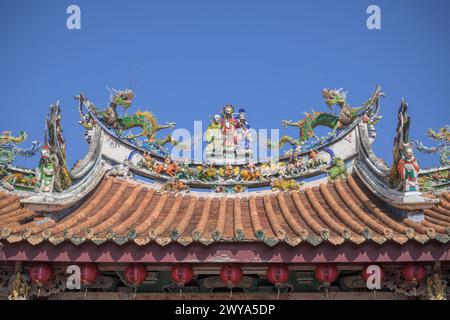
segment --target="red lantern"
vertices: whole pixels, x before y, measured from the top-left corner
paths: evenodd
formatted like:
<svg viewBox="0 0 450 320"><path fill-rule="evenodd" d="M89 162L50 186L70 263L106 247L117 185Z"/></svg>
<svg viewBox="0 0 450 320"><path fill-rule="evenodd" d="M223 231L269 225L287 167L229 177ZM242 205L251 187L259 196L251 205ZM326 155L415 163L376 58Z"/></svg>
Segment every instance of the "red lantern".
<svg viewBox="0 0 450 320"><path fill-rule="evenodd" d="M426 275L426 270L422 263L408 263L403 267L402 271L402 275L405 280L409 282L419 282L423 280Z"/></svg>
<svg viewBox="0 0 450 320"><path fill-rule="evenodd" d="M222 268L220 272L220 277L223 282L230 286L230 285L234 285L240 282L243 276L243 272L240 266L235 264L227 264L222 267Z"/></svg>
<svg viewBox="0 0 450 320"><path fill-rule="evenodd" d="M316 267L315 272L315 277L318 281L327 283L331 283L335 281L337 279L338 275L338 271L335 265L325 264L321 264Z"/></svg>
<svg viewBox="0 0 450 320"><path fill-rule="evenodd" d="M125 271L124 275L126 280L129 284L137 287L138 286L147 278L147 272L146 267L142 264L137 263L133 263L133 264L128 265Z"/></svg>
<svg viewBox="0 0 450 320"><path fill-rule="evenodd" d="M177 264L172 267L171 272L171 277L174 282L179 286L183 286L191 281L193 277L193 270L191 266L186 264Z"/></svg>
<svg viewBox="0 0 450 320"><path fill-rule="evenodd" d="M268 267L266 275L268 280L273 284L277 286L287 282L289 278L289 270L286 265L282 264L273 264L275 265L271 265Z"/></svg>
<svg viewBox="0 0 450 320"><path fill-rule="evenodd" d="M372 274L373 273L369 273L368 270L369 265L367 265L363 268L362 273L362 277L363 277L366 282L368 279ZM380 270L380 282L383 282L385 275L385 274L384 270L380 267L379 266Z"/></svg>
<svg viewBox="0 0 450 320"><path fill-rule="evenodd" d="M39 264L32 266L29 271L29 276L32 282L33 283L39 286L45 285L45 284L49 282L50 279L53 274L53 270L52 269L49 265L45 264Z"/></svg>
<svg viewBox="0 0 450 320"><path fill-rule="evenodd" d="M90 285L96 281L98 276L98 270L97 266L93 263L85 263L80 266L80 273L81 281L83 285Z"/></svg>

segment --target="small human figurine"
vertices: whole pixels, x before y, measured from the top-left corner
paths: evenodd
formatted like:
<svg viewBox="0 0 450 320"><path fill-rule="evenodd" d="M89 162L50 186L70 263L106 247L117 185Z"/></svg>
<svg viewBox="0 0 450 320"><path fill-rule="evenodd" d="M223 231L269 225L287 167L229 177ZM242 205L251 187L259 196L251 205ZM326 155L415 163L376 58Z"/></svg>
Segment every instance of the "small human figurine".
<svg viewBox="0 0 450 320"><path fill-rule="evenodd" d="M222 120L221 124L224 141L224 145L225 157L229 158L230 156L234 156L236 150L237 142L237 120L233 117L234 109L233 105L228 104L223 107L222 116Z"/></svg>
<svg viewBox="0 0 450 320"><path fill-rule="evenodd" d="M222 125L220 119L220 115L216 114L215 114L213 118L210 122L208 129L221 129L222 127Z"/></svg>
<svg viewBox="0 0 450 320"><path fill-rule="evenodd" d="M248 152L251 146L252 141L252 137L250 133L250 126L246 118L246 113L245 109L241 108L238 112L237 120L238 142L239 146L245 150L244 152Z"/></svg>
<svg viewBox="0 0 450 320"><path fill-rule="evenodd" d="M409 146L404 149L404 152L402 152L402 156L397 165L397 170L399 174L401 180L401 184L400 186L405 192L409 192L420 191L419 188L418 179L419 165L413 153L412 147Z"/></svg>
<svg viewBox="0 0 450 320"><path fill-rule="evenodd" d="M205 152L207 159L213 157L215 158L223 156L223 143L222 124L221 120L220 115L216 114L210 121L210 123L206 131L206 135L205 136L207 145Z"/></svg>
<svg viewBox="0 0 450 320"><path fill-rule="evenodd" d="M50 151L47 145L42 147L40 163L38 170L38 181L40 181L40 192L53 192L53 188L58 166L57 165L56 160L51 157Z"/></svg>

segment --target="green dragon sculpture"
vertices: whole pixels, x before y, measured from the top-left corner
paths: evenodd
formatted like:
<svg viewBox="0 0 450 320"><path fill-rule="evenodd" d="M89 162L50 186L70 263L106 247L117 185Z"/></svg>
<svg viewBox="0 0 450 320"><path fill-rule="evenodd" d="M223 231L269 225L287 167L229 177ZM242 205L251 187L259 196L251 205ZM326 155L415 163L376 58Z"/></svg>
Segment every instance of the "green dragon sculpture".
<svg viewBox="0 0 450 320"><path fill-rule="evenodd" d="M28 149L23 149L17 146L22 143L27 139L27 135L24 131L20 131L19 136L13 136L10 131L4 131L0 136L0 175L5 175L7 172L7 168L14 162L15 156L31 157L35 154L38 149L40 145L37 141L32 141L32 147Z"/></svg>
<svg viewBox="0 0 450 320"><path fill-rule="evenodd" d="M322 95L328 107L333 111L333 106L337 106L341 109L337 115L329 113L312 111L311 113L305 113L305 118L295 122L290 120L283 120L281 124L285 127L293 126L299 128L299 138L297 139L286 135L281 137L277 147L281 148L286 142L295 147L299 147L312 137L318 139L313 130L318 126L324 126L332 129L333 134L339 129L347 127L362 113L369 113L374 105L376 105L378 109L379 98L385 95L378 84L370 99L365 102L361 107L352 107L346 103L346 93L341 89L323 89Z"/></svg>
<svg viewBox="0 0 450 320"><path fill-rule="evenodd" d="M338 157L334 159L334 164L331 168L327 170L329 183L330 182L340 179L342 177L344 177L345 178L348 174L347 168L344 161L340 158Z"/></svg>
<svg viewBox="0 0 450 320"><path fill-rule="evenodd" d="M440 142L436 146L432 147L427 147L421 142L415 139L415 145L419 151L428 154L440 154L440 165L445 166L450 165L450 126L446 125L437 132L432 129L428 129L427 136L434 140Z"/></svg>
<svg viewBox="0 0 450 320"><path fill-rule="evenodd" d="M152 113L148 111L137 111L134 115L119 117L116 107L121 106L126 110L130 107L134 98L134 94L132 90L126 89L121 91L112 90L109 105L106 109L102 110L97 109L95 105L89 101L82 95L74 97L80 101L80 114L83 119L79 122L87 129L92 128L93 119L87 114L83 114L81 109L83 103L91 111L110 129L114 129L119 136L128 139L133 139L141 137L146 137L148 143L163 146L168 143L175 145L178 143L169 135L162 139L156 138L156 133L160 130L169 128L172 129L175 127L175 123L169 122L164 125L159 125L156 119ZM141 128L141 132L137 134L123 135L123 132L134 128Z"/></svg>
<svg viewBox="0 0 450 320"><path fill-rule="evenodd" d="M27 149L23 149L17 146L22 143L27 139L27 134L23 131L19 132L19 136L13 136L11 132L7 131L2 133L0 137L0 185L9 190L17 189L28 190L34 190L36 183L35 175L34 171L15 167L12 165L16 156L32 157L36 153L40 145L36 140L32 142L33 146Z"/></svg>

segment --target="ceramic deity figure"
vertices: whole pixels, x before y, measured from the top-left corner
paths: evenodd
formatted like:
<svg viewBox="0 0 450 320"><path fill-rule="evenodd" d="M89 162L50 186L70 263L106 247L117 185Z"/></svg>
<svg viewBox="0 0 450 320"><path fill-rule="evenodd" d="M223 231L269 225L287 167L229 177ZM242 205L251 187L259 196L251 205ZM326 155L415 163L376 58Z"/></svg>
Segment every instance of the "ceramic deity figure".
<svg viewBox="0 0 450 320"><path fill-rule="evenodd" d="M419 169L420 171L419 165L413 153L412 147L406 147L403 152L400 160L397 165L397 169L401 182L403 191L408 192L420 191L419 188L418 177Z"/></svg>
<svg viewBox="0 0 450 320"><path fill-rule="evenodd" d="M53 192L55 179L58 167L56 158L52 156L49 150L48 146L43 146L41 153L41 157L38 170L38 180L40 183L40 192Z"/></svg>
<svg viewBox="0 0 450 320"><path fill-rule="evenodd" d="M238 112L237 119L237 145L238 145L237 149L237 153L238 157L243 157L241 156L247 157L251 156L251 148L253 140L250 130L250 126L248 122L246 117L246 113L245 109L240 108Z"/></svg>
<svg viewBox="0 0 450 320"><path fill-rule="evenodd" d="M237 145L237 121L234 116L234 106L228 104L223 107L221 123L222 127L222 131L224 142L223 144L224 148L224 154L225 160L234 159Z"/></svg>
<svg viewBox="0 0 450 320"><path fill-rule="evenodd" d="M222 127L222 123L220 115L216 114L211 121L206 131L206 135L205 136L207 145L205 151L207 162L209 162L209 160L216 159L222 160L223 156L223 140Z"/></svg>

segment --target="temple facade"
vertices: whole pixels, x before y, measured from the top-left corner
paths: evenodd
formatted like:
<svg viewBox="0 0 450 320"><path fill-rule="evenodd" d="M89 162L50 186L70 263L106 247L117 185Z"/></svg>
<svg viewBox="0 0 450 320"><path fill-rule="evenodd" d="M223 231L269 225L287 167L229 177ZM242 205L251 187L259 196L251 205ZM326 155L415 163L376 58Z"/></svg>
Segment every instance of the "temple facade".
<svg viewBox="0 0 450 320"><path fill-rule="evenodd" d="M61 127L62 116L59 104L50 106L43 143L34 142L28 150L19 146L28 138L24 132L17 135L5 131L0 137L0 256L4 262L0 266L0 299L358 299L446 299L450 268L450 187L448 155L448 127L428 134L440 143L433 149L409 138L410 120L406 101L400 103L394 143L386 146L394 150L391 167L371 150L380 116L381 89L378 85L368 100L355 108L347 104L345 91L324 89L322 95L331 112L312 111L297 121L283 121L283 125L298 128L298 137L282 136L280 140L262 142L271 148L289 148L277 158L268 160L254 159L253 145L261 142L251 134L246 110L228 104L212 117L206 133L205 161L182 161L171 156L167 145L178 146L170 133L160 138L159 130L172 131L174 123L159 124L152 112L138 111L130 116L120 116L119 108L131 106L135 94L130 90L112 91L108 107L99 110L83 93L76 97L89 150L71 169L67 166L65 141ZM440 167L422 170L415 156L415 151L441 154ZM35 170L14 166L15 156L30 156L39 151L42 155ZM330 128L328 135L319 138L313 131L318 125Z"/></svg>

